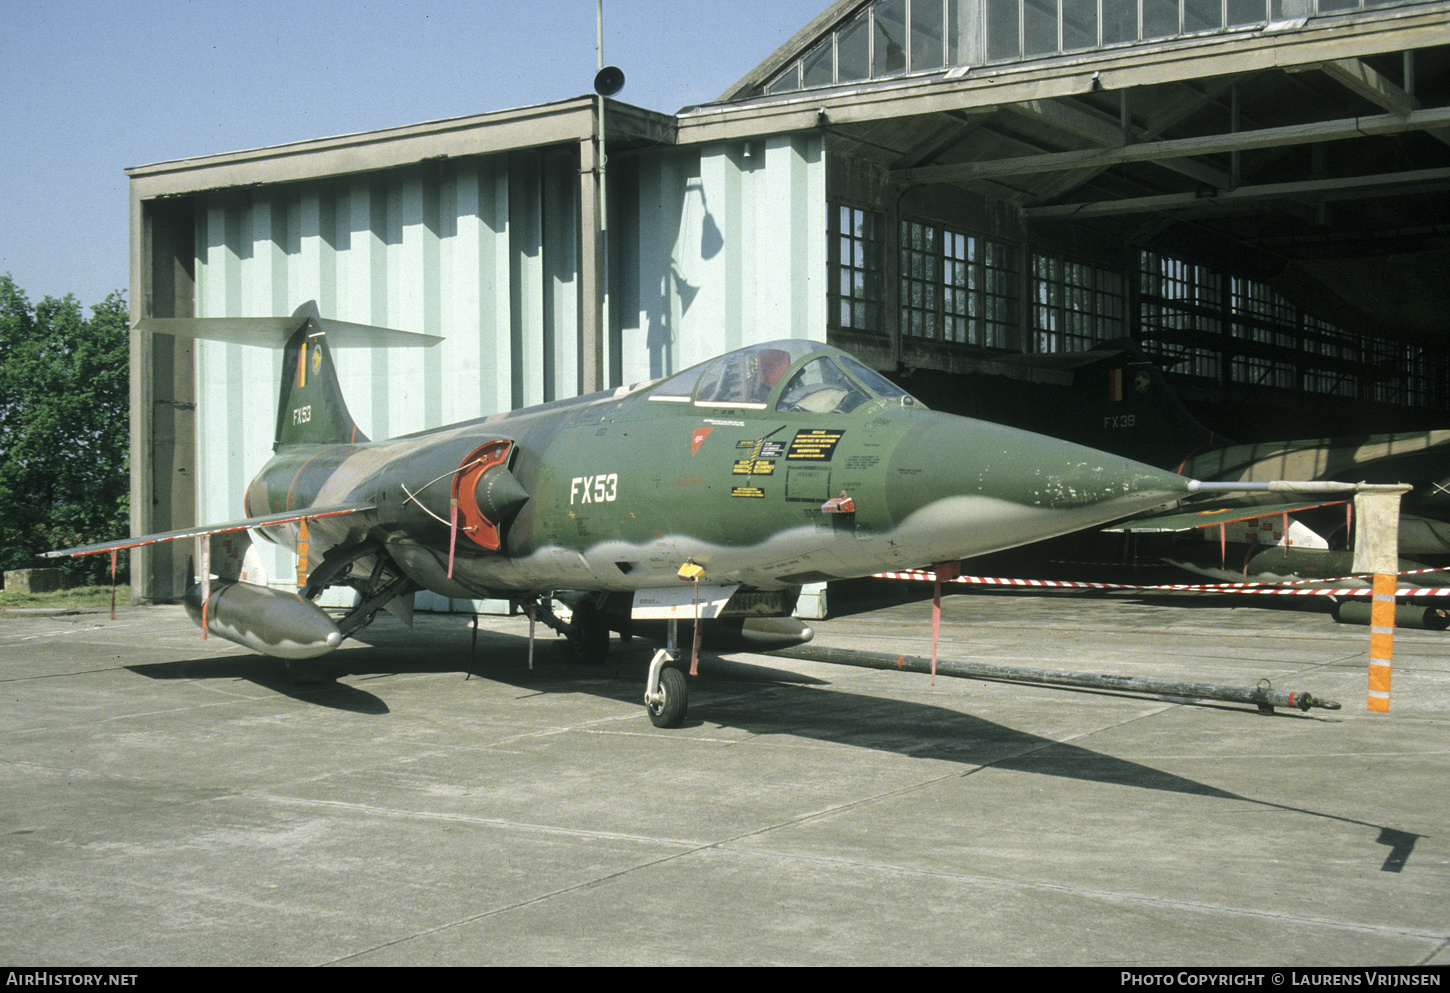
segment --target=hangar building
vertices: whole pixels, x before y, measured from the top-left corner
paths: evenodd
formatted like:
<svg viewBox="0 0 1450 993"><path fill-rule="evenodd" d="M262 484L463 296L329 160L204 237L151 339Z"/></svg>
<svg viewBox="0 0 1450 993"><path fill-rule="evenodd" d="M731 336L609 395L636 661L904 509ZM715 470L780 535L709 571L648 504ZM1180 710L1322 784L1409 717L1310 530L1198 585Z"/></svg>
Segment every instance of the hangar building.
<svg viewBox="0 0 1450 993"><path fill-rule="evenodd" d="M833 342L887 373L937 385L1000 370L1004 356L1064 354L1127 336L1170 371L1187 399L1227 415L1280 410L1317 424L1409 426L1450 417L1445 324L1450 213L1450 0L839 0L713 102L669 115L591 96L420 125L130 168L132 317L280 316L314 300L325 317L443 336L434 348L336 353L352 413L372 438L386 437L673 372L740 345L789 336ZM243 487L270 454L281 356L274 349L136 335L132 357L132 526L140 534L240 516ZM133 560L133 594L144 600L176 599L184 589L187 550L158 548ZM602 110L607 169L600 184L598 129ZM265 563L273 577L289 575L290 557Z"/></svg>

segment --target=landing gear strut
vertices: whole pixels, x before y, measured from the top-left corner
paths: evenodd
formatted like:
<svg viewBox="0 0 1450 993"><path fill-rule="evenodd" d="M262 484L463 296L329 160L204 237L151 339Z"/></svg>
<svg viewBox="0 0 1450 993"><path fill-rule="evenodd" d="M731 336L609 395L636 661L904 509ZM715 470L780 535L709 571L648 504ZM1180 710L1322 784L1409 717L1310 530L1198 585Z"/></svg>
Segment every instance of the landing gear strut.
<svg viewBox="0 0 1450 993"><path fill-rule="evenodd" d="M682 724L687 711L688 701L688 687L684 673L670 663L678 661L677 632L677 621L671 618L668 622L667 646L655 652L648 673L644 701L653 726L664 728L677 728Z"/></svg>
<svg viewBox="0 0 1450 993"><path fill-rule="evenodd" d="M583 600L574 607L569 634L569 643L578 662L589 665L601 665L607 658L610 647L610 631L604 611L593 600Z"/></svg>
<svg viewBox="0 0 1450 993"><path fill-rule="evenodd" d="M610 630L606 613L598 603L587 598L574 605L570 622L561 621L550 607L548 598L536 599L532 597L516 598L513 602L522 609L565 638L565 648L578 663L600 665L606 660L610 647Z"/></svg>

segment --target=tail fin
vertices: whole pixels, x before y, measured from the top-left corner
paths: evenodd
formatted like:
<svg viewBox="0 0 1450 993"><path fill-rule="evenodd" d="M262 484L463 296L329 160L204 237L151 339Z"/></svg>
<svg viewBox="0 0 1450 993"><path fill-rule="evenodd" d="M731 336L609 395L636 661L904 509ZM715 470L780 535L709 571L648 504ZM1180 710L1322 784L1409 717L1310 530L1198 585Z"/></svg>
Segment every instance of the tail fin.
<svg viewBox="0 0 1450 993"><path fill-rule="evenodd" d="M431 346L443 338L322 318L314 300L300 305L291 317L143 318L136 323L134 331L272 347L286 340L275 446L303 443L320 444L362 442L369 440L359 430L345 406L325 338L333 333L335 345L364 347Z"/></svg>
<svg viewBox="0 0 1450 993"><path fill-rule="evenodd" d="M369 440L358 428L345 403L326 341L327 335L316 320L308 319L289 339L285 347L274 448L296 444L364 443Z"/></svg>
<svg viewBox="0 0 1450 993"><path fill-rule="evenodd" d="M1078 441L1092 446L1153 464L1174 468L1193 452L1231 442L1203 425L1185 407L1160 370L1139 351L1135 341L1121 340L1100 343L1086 358L1101 352L1103 360L1081 366L1073 380L1079 399Z"/></svg>

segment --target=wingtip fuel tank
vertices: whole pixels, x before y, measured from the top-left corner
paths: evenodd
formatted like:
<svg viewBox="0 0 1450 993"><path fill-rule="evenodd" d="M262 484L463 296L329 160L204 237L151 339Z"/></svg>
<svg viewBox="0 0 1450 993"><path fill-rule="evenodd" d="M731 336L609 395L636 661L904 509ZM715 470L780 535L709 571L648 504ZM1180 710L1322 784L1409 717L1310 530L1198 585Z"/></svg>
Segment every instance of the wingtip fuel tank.
<svg viewBox="0 0 1450 993"><path fill-rule="evenodd" d="M205 607L205 630L235 643L269 655L289 659L310 659L329 653L341 644L343 636L331 617L317 605L293 593L243 582L217 580L212 583ZM203 608L199 583L189 590L184 599L185 609L194 622L202 626Z"/></svg>

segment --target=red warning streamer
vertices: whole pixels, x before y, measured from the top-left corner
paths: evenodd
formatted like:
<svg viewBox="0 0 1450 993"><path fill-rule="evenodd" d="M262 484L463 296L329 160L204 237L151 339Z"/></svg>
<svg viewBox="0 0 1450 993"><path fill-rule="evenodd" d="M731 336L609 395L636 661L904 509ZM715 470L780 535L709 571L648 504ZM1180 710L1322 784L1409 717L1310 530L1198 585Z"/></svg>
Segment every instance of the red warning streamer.
<svg viewBox="0 0 1450 993"><path fill-rule="evenodd" d="M1351 576L1270 584L1242 583L1140 585L1076 581L1063 581L974 576L959 576L950 582L977 585L1042 588L1063 588L1187 592L1230 592L1235 593L1310 596L1370 597L1374 591L1369 587L1305 588L1289 588L1301 583L1343 582L1359 578ZM1400 587L1394 590L1397 597L1450 597L1450 587ZM920 581L934 581L934 572L917 570L874 574L873 578ZM1436 569L1424 569L1399 574L1409 576L1424 572L1443 571Z"/></svg>

